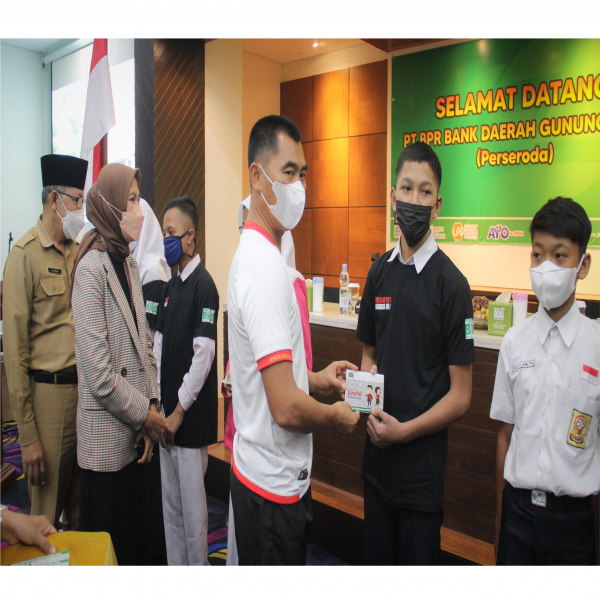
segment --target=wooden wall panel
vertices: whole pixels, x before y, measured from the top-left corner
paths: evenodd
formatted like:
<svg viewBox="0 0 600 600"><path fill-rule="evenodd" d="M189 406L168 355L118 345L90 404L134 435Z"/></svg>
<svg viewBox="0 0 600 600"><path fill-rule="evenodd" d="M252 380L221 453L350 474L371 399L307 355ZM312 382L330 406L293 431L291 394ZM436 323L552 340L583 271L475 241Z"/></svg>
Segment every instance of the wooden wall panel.
<svg viewBox="0 0 600 600"><path fill-rule="evenodd" d="M379 206L386 207L388 192L386 166L387 162L387 134L368 135L349 138L348 159L348 190L349 206L354 207Z"/></svg>
<svg viewBox="0 0 600 600"><path fill-rule="evenodd" d="M313 169L313 143L303 143L302 145L305 158L307 164L307 168L305 180L306 188L306 199L305 208L312 208L313 205L312 200L312 194L314 174Z"/></svg>
<svg viewBox="0 0 600 600"><path fill-rule="evenodd" d="M348 207L348 138L341 138L332 140L313 142L313 153L312 160L313 164L314 180L312 191L312 204L314 208L337 207Z"/></svg>
<svg viewBox="0 0 600 600"><path fill-rule="evenodd" d="M353 283L357 283L360 285L359 292L359 297L362 297L364 290L366 282L366 278L362 278L358 277L355 276L350 273L350 282Z"/></svg>
<svg viewBox="0 0 600 600"><path fill-rule="evenodd" d="M313 140L313 77L309 77L291 81L280 83L280 109L281 115L289 118L297 125L301 132L302 136L304 142L309 142Z"/></svg>
<svg viewBox="0 0 600 600"><path fill-rule="evenodd" d="M386 60L350 68L349 78L349 135L353 136L387 132L387 125L388 65Z"/></svg>
<svg viewBox="0 0 600 600"><path fill-rule="evenodd" d="M205 246L205 154L204 114L205 100L204 39L170 39L154 41L154 127L155 213L161 223L166 204L173 198L188 194L193 197L198 208L199 221L197 250L206 266L210 268L206 261Z"/></svg>
<svg viewBox="0 0 600 600"><path fill-rule="evenodd" d="M385 234L386 235L385 221L386 207L372 207L370 208L349 208L349 261L348 265L351 278L354 276L363 278L367 277L371 264L371 257L376 252L383 254L386 250Z"/></svg>
<svg viewBox="0 0 600 600"><path fill-rule="evenodd" d="M296 268L300 273L311 273L312 265L312 209L305 209L304 213L300 222L292 231L292 236L294 241Z"/></svg>
<svg viewBox="0 0 600 600"><path fill-rule="evenodd" d="M344 263L348 264L348 208L313 208L312 231L312 270L313 274L338 276Z"/></svg>
<svg viewBox="0 0 600 600"><path fill-rule="evenodd" d="M144 198L153 209L155 205L154 154L154 42L150 39L134 39L135 95L135 165L141 172L140 197Z"/></svg>
<svg viewBox="0 0 600 600"><path fill-rule="evenodd" d="M347 137L348 131L349 72L349 68L319 75L313 77L313 140L320 140Z"/></svg>

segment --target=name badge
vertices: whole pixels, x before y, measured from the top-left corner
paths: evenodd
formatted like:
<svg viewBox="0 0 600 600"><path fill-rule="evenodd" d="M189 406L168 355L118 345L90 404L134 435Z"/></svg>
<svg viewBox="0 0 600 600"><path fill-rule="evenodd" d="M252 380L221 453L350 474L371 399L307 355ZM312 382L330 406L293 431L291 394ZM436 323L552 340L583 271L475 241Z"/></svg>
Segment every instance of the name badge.
<svg viewBox="0 0 600 600"><path fill-rule="evenodd" d="M533 490L531 494L531 500L532 504L541 507L546 507L547 498L546 497L546 492L538 490Z"/></svg>
<svg viewBox="0 0 600 600"><path fill-rule="evenodd" d="M62 270L58 268L47 268L48 273L53 274L61 275L62 274Z"/></svg>

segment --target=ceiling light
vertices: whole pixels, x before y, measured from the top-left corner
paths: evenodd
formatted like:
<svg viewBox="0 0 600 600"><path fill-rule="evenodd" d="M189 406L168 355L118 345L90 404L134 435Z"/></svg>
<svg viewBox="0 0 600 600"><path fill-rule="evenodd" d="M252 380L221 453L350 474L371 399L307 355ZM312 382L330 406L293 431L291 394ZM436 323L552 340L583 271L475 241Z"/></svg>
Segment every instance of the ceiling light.
<svg viewBox="0 0 600 600"><path fill-rule="evenodd" d="M315 48L319 46L319 42L317 41L316 40L313 44L313 48L314 46Z"/></svg>

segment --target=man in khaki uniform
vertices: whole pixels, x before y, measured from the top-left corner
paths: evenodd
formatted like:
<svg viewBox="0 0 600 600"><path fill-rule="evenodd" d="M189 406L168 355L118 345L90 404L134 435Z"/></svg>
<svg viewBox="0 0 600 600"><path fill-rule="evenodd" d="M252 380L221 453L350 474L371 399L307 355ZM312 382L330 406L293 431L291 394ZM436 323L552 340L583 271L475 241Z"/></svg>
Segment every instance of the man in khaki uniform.
<svg viewBox="0 0 600 600"><path fill-rule="evenodd" d="M64 155L48 155L41 158L43 187L42 194L43 213L37 223L13 246L6 263L3 287L3 343L9 395L18 426L23 459L23 471L28 482L32 515L44 514L57 529L63 512L63 529L75 531L78 527L79 500L76 425L78 391L74 344L74 323L70 306L72 275L77 246L74 241L85 223L82 206L88 161Z"/></svg>

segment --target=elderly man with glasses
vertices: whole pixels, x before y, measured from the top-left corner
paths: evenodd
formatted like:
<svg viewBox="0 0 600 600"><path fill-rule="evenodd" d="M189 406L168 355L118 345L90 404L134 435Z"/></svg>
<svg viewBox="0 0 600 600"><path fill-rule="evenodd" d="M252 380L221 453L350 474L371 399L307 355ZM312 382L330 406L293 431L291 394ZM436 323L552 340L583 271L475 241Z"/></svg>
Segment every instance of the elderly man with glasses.
<svg viewBox="0 0 600 600"><path fill-rule="evenodd" d="M82 159L60 155L48 155L41 158L43 212L38 221L12 248L6 262L3 287L3 346L9 394L18 427L23 459L23 472L28 482L32 515L45 515L58 530L61 513L64 530L78 529L79 507L76 424L78 389L74 342L74 323L70 306L73 265L77 251L76 238L85 223L83 212L83 193L88 163Z"/></svg>

